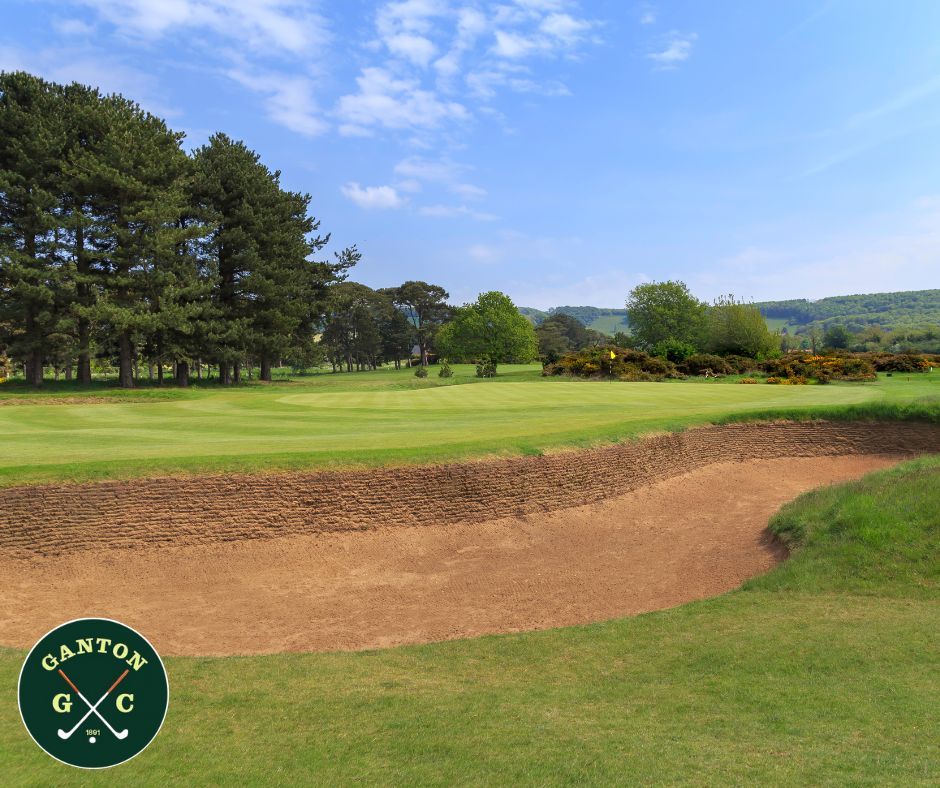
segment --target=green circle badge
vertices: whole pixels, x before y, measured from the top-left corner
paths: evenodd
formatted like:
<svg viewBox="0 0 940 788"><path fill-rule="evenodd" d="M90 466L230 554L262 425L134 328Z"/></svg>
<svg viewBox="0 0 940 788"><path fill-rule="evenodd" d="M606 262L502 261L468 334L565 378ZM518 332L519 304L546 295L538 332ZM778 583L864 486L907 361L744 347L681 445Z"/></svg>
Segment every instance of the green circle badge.
<svg viewBox="0 0 940 788"><path fill-rule="evenodd" d="M43 636L27 655L20 674L18 692L20 713L30 735L47 754L64 763L81 768L106 768L129 760L146 748L160 730L167 711L169 696L167 676L162 661L153 646L141 635L126 625L110 619L86 618L66 622Z"/></svg>

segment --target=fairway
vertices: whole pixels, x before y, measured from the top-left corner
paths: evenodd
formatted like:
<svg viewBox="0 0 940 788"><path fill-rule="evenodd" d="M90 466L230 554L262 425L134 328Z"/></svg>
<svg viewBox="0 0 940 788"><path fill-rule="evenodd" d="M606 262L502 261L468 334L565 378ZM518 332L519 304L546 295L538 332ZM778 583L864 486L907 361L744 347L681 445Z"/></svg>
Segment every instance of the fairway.
<svg viewBox="0 0 940 788"><path fill-rule="evenodd" d="M248 471L312 467L396 464L447 460L486 455L532 453L565 446L585 446L747 414L809 413L837 406L913 402L940 394L940 376L883 377L876 383L837 384L826 386L743 385L694 379L661 383L580 382L540 377L538 366L504 367L496 380L478 381L471 366L459 366L452 380L417 380L409 370L315 376L290 382L222 389L206 384L189 391L146 389L115 397L106 389L94 390L77 402L50 404L56 394L38 396L11 392L10 400L30 403L0 407L0 428L16 449L0 456L0 484L109 478L193 472Z"/></svg>

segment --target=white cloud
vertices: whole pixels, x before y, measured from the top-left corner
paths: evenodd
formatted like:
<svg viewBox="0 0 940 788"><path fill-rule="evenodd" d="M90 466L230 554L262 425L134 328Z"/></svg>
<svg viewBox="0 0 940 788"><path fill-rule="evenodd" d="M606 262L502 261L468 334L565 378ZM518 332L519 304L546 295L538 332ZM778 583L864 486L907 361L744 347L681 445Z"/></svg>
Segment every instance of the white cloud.
<svg viewBox="0 0 940 788"><path fill-rule="evenodd" d="M398 184L399 189L417 191L421 190L421 182L440 184L450 192L466 200L479 200L486 196L486 190L480 187L460 180L469 168L446 159L436 160L413 156L401 161L395 165L394 171L396 175L407 180Z"/></svg>
<svg viewBox="0 0 940 788"><path fill-rule="evenodd" d="M458 11L457 29L453 42L449 51L433 64L445 88L449 85L449 80L457 75L461 69L461 63L464 53L472 49L476 41L488 28L487 18L482 12L472 8L463 8Z"/></svg>
<svg viewBox="0 0 940 788"><path fill-rule="evenodd" d="M555 38L569 46L573 45L581 41L594 24L584 19L577 19L567 14L553 13L543 19L538 27L544 33Z"/></svg>
<svg viewBox="0 0 940 788"><path fill-rule="evenodd" d="M421 207L418 211L421 215L438 218L457 218L464 217L471 218L477 221L495 221L498 217L490 213L476 211L464 205L452 206L440 204Z"/></svg>
<svg viewBox="0 0 940 788"><path fill-rule="evenodd" d="M72 18L68 19L58 18L53 20L52 26L55 31L64 36L82 37L91 34L95 29L94 25L88 23L82 20Z"/></svg>
<svg viewBox="0 0 940 788"><path fill-rule="evenodd" d="M326 131L328 126L320 117L313 94L314 86L310 79L302 76L285 77L278 74L251 74L239 69L232 69L227 72L228 76L240 84L254 91L265 94L263 102L268 115L273 121L295 132L308 136L316 136Z"/></svg>
<svg viewBox="0 0 940 788"><path fill-rule="evenodd" d="M449 182L456 178L464 168L448 160L432 160L414 156L403 160L396 164L394 170L396 174L408 178L427 181L442 182Z"/></svg>
<svg viewBox="0 0 940 788"><path fill-rule="evenodd" d="M481 199L485 197L487 193L485 189L468 183L455 183L450 186L451 192L467 199Z"/></svg>
<svg viewBox="0 0 940 788"><path fill-rule="evenodd" d="M511 69L534 57L547 58L572 55L577 47L589 40L599 23L581 15L574 0L511 0L497 5L461 3L438 0L402 0L384 3L375 14L375 38L365 48L382 56L381 62L374 62L361 69L359 93L342 96L336 110L342 119L341 132L357 136L371 133L375 127L433 129L443 120L468 118L471 111L462 103L443 96L464 91L478 99L491 99L499 89L551 96L568 94L567 88L555 79L535 78L531 73L511 74ZM434 86L426 84L428 67L433 67Z"/></svg>
<svg viewBox="0 0 940 788"><path fill-rule="evenodd" d="M513 59L524 57L539 49L539 44L535 39L529 38L519 34L500 30L496 30L495 35L496 42L493 47L493 53L499 56Z"/></svg>
<svg viewBox="0 0 940 788"><path fill-rule="evenodd" d="M294 132L309 136L322 133L328 126L319 116L314 95L314 82L309 76L330 40L327 24L311 3L300 0L71 0L71 4L93 9L100 21L115 28L119 35L147 42L156 42L171 36L177 41L201 49L211 58L222 61L221 72L244 87L259 94L266 113L275 122ZM291 64L288 71L279 74L272 71L271 60L286 60Z"/></svg>
<svg viewBox="0 0 940 788"><path fill-rule="evenodd" d="M655 24L657 18L655 12L651 10L648 10L643 12L640 18L640 24L645 25L650 25Z"/></svg>
<svg viewBox="0 0 940 788"><path fill-rule="evenodd" d="M80 4L94 9L100 17L127 35L152 39L157 39L179 30L205 30L215 33L232 43L236 42L266 54L281 51L297 56L315 52L327 42L328 34L324 18L311 9L311 4L300 0L74 0Z"/></svg>
<svg viewBox="0 0 940 788"><path fill-rule="evenodd" d="M359 92L342 96L338 103L336 113L344 121L340 131L345 134L366 134L371 127L379 126L391 129L434 128L446 121L466 119L469 115L465 107L458 103L439 99L433 92L423 89L417 80L397 78L389 71L382 68L365 68L357 79Z"/></svg>
<svg viewBox="0 0 940 788"><path fill-rule="evenodd" d="M678 64L688 59L691 55L693 46L698 37L696 33L683 34L674 31L667 36L661 49L647 54L647 58L655 62L659 68L666 69L676 68Z"/></svg>
<svg viewBox="0 0 940 788"><path fill-rule="evenodd" d="M428 39L422 36L406 33L401 33L387 39L385 43L392 54L402 57L419 66L426 67L437 52L435 45Z"/></svg>
<svg viewBox="0 0 940 788"><path fill-rule="evenodd" d="M538 81L519 74L528 73L526 69L513 69L505 64L501 64L498 68L471 72L466 77L466 83L472 94L481 99L491 99L497 94L497 88L504 87L518 93L528 93L546 96L566 96L571 95L570 90L563 83L556 81Z"/></svg>
<svg viewBox="0 0 940 788"><path fill-rule="evenodd" d="M407 202L398 193L394 187L388 185L363 187L357 182L350 182L341 187L342 194L360 207L366 209L395 209L403 207Z"/></svg>
<svg viewBox="0 0 940 788"><path fill-rule="evenodd" d="M376 26L381 37L390 37L401 31L424 33L429 32L432 26L432 20L447 13L449 9L447 3L437 0L400 0L387 3L378 11L376 18Z"/></svg>

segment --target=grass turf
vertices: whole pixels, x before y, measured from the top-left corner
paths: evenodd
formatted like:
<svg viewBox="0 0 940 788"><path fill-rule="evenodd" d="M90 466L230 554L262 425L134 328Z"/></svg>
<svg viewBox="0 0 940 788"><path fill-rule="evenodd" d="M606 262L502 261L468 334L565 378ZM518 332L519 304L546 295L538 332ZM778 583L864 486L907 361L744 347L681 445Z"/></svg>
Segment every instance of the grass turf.
<svg viewBox="0 0 940 788"><path fill-rule="evenodd" d="M8 702L0 705L0 768L6 785L141 784L253 785L314 783L449 784L681 783L690 784L934 784L940 771L940 605L938 537L940 502L940 458L918 460L853 483L811 493L786 506L771 525L796 550L790 562L728 595L671 610L588 626L368 652L209 659L168 659L172 705L163 731L147 751L113 773L83 773L55 763L36 748L23 729L12 701L22 652L0 649L0 679Z"/></svg>
<svg viewBox="0 0 940 788"><path fill-rule="evenodd" d="M812 386L732 385L730 381L685 380L659 383L584 382L540 377L538 366L504 367L496 380L477 380L472 366L457 366L454 379L417 379L410 370L314 376L294 382L221 389L209 383L184 391L169 388L122 392L100 386L85 389L63 384L38 394L16 386L0 386L0 398L27 404L0 406L0 429L13 450L0 454L0 485L170 474L411 463L501 454L535 453L554 448L612 442L655 431L680 429L694 424L755 417L930 417L935 411L921 404L940 400L940 375L899 375L874 382ZM84 401L53 401L78 396Z"/></svg>

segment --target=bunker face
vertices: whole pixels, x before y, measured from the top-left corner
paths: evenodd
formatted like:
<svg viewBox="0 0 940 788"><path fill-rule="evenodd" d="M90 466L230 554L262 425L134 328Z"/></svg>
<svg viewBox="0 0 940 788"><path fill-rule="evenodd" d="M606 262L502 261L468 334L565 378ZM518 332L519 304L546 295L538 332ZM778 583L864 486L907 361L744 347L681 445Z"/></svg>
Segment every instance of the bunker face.
<svg viewBox="0 0 940 788"><path fill-rule="evenodd" d="M367 648L582 623L671 606L727 591L784 558L781 549L766 536L766 520L785 501L812 487L856 477L906 456L940 448L940 428L907 424L773 424L710 428L594 451L495 462L366 472L166 480L0 490L0 575L9 579L0 608L0 644L26 647L45 629L67 618L105 614L146 630L166 653L196 655Z"/></svg>

